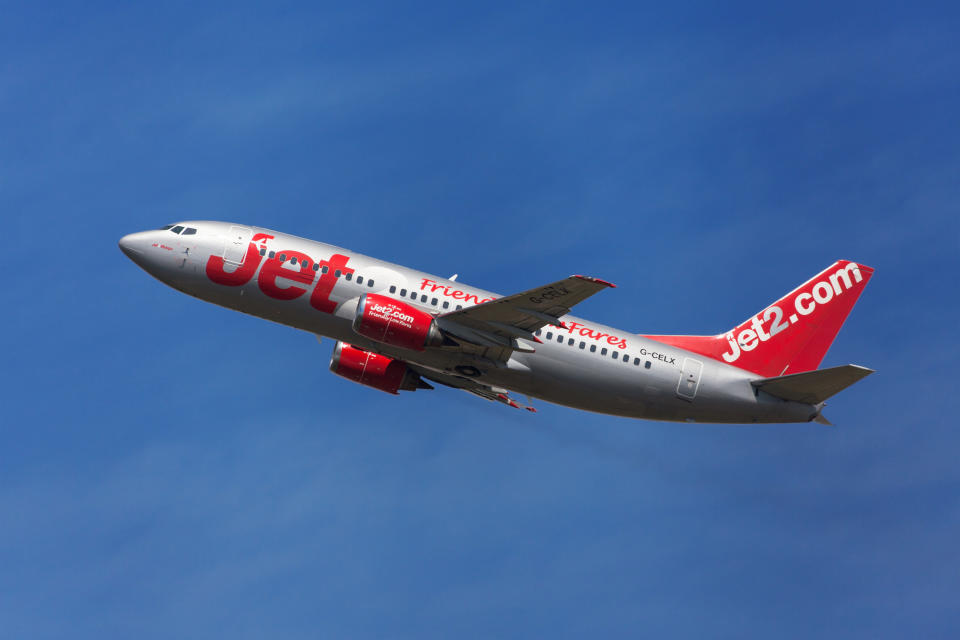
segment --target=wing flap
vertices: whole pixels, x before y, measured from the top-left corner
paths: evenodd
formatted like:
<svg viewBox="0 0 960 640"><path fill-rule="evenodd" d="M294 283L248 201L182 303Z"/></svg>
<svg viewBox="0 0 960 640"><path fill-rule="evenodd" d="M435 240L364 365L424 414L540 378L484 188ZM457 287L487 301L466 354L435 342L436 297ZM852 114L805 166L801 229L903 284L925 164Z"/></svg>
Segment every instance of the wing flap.
<svg viewBox="0 0 960 640"><path fill-rule="evenodd" d="M498 387L483 384L472 379L427 369L417 365L408 365L422 377L442 385L463 390L467 392L490 401L498 402L517 409L524 409L531 412L536 413L536 408L518 402L510 396L509 390Z"/></svg>

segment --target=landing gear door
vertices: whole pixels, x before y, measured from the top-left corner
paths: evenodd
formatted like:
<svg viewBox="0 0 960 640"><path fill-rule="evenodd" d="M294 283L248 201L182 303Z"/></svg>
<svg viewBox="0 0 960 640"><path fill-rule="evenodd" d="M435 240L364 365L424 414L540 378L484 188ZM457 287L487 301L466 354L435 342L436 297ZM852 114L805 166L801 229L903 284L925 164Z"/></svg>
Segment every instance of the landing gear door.
<svg viewBox="0 0 960 640"><path fill-rule="evenodd" d="M691 401L695 398L699 385L703 366L701 361L691 358L684 358L681 375L676 392L677 396L685 400Z"/></svg>
<svg viewBox="0 0 960 640"><path fill-rule="evenodd" d="M242 264L245 255L250 241L252 237L252 229L239 226L231 226L224 243L223 260L227 262L238 265Z"/></svg>

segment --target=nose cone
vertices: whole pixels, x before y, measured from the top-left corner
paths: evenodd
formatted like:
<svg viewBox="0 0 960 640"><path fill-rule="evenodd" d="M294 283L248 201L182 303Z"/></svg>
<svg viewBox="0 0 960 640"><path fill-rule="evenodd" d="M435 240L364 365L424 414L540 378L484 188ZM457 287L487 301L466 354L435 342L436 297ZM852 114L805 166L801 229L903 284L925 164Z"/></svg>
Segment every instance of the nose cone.
<svg viewBox="0 0 960 640"><path fill-rule="evenodd" d="M126 235L120 239L118 243L119 247L124 254L138 265L142 267L146 258L146 251L150 243L151 232L139 232Z"/></svg>

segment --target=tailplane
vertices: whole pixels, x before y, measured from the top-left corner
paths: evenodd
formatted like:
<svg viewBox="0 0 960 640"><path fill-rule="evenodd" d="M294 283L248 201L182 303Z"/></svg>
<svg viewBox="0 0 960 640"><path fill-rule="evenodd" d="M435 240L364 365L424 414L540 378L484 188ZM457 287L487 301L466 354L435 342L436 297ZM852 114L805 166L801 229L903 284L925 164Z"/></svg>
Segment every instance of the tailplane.
<svg viewBox="0 0 960 640"><path fill-rule="evenodd" d="M727 332L716 336L665 336L649 335L645 337L728 363L767 378L815 370L820 364L838 332L875 270L867 266L844 260L840 260L759 313Z"/></svg>
<svg viewBox="0 0 960 640"><path fill-rule="evenodd" d="M750 383L755 387L776 397L791 401L817 405L874 372L873 370L855 365L842 366L825 369L756 380Z"/></svg>

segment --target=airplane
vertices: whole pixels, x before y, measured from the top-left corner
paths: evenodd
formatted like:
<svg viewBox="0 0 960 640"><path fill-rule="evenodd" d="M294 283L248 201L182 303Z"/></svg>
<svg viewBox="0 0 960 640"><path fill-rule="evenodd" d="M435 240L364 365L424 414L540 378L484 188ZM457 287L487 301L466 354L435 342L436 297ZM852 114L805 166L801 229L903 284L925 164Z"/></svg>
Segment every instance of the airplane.
<svg viewBox="0 0 960 640"><path fill-rule="evenodd" d="M722 423L830 422L821 414L826 400L874 371L854 365L817 369L874 270L866 265L841 259L731 330L711 336L637 334L569 315L573 305L614 285L598 278L576 275L505 297L460 283L455 275L445 279L345 249L259 227L218 221L186 221L124 236L119 242L120 250L143 270L166 285L205 301L335 340L329 369L338 376L391 394L448 386L515 408L534 411L530 398L597 413L652 420Z"/></svg>

